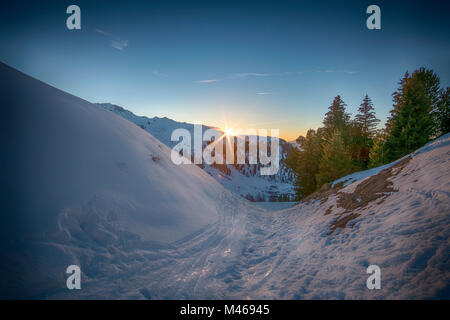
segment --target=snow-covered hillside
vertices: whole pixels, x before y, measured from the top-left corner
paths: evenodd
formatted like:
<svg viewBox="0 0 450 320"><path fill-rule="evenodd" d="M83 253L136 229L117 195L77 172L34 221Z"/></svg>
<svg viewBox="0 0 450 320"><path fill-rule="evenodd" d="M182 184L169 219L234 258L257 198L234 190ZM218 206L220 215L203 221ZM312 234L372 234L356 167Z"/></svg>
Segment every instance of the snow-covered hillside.
<svg viewBox="0 0 450 320"><path fill-rule="evenodd" d="M258 165L248 164L248 158L246 164L238 165L223 164L219 166L203 165L202 168L212 176L227 189L252 201L277 201L282 195L291 200L295 197L294 184L294 176L291 170L286 166L284 162L291 147L286 141L280 139L280 154L281 156L279 170L276 175L270 176L260 175L260 169ZM130 121L150 133L168 147L173 148L179 141L171 141L171 134L176 129L187 129L193 137L194 125L184 122L178 122L165 117L161 118L157 117L150 118L143 116L138 116L122 107L108 103L97 104L105 109L113 112ZM202 125L202 132L211 129L217 130L222 134L224 133L218 129Z"/></svg>
<svg viewBox="0 0 450 320"><path fill-rule="evenodd" d="M242 299L347 299L450 298L450 184L448 174L450 159L450 135L443 136L384 170L360 176L360 180L312 196L306 201L283 211L267 211L228 191L198 166L174 166L170 160L170 150L150 134L118 116L95 105L56 89L0 64L2 108L0 144L0 203L1 209L0 298L123 299L235 298ZM81 290L66 289L66 267L73 264L79 265L82 271ZM381 290L366 289L367 267L373 263L381 268Z"/></svg>
<svg viewBox="0 0 450 320"><path fill-rule="evenodd" d="M181 239L218 221L221 216L220 198L229 195L210 175L195 166L177 166L171 162L169 148L147 133L128 121L100 107L56 89L0 64L2 108L1 181L2 190L1 201L2 275L1 294L18 292L20 283L32 297L40 285L52 287L50 283L46 284L48 278L62 278L65 265L91 263L91 251L95 251L95 255L114 257L119 248L131 247L135 250L163 246ZM25 285L30 280L35 286ZM13 282L5 284L6 277ZM94 262L99 264L103 258Z"/></svg>
<svg viewBox="0 0 450 320"><path fill-rule="evenodd" d="M268 279L257 297L272 298L308 298L347 299L389 299L450 298L450 182L449 178L450 160L450 134L446 134L409 155L389 165L344 177L340 181L355 181L342 188L337 188L311 196L307 201L276 215L278 230L272 235L281 248L277 255L282 262L272 262L271 273L277 274ZM368 265L378 265L381 269L381 290L367 290L365 282L367 278L366 269Z"/></svg>

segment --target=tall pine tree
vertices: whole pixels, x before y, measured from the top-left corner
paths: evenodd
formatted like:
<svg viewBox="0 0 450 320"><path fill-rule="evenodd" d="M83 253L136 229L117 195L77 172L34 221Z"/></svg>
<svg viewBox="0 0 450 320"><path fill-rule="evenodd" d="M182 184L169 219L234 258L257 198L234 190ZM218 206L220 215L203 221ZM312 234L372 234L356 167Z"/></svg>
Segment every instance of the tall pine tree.
<svg viewBox="0 0 450 320"><path fill-rule="evenodd" d="M350 115L346 111L346 105L339 95L334 98L332 103L328 109L329 110L325 115L323 122L325 129L326 137L330 138L334 132L334 131L338 130L345 135L345 133L349 124L350 119Z"/></svg>
<svg viewBox="0 0 450 320"><path fill-rule="evenodd" d="M393 96L394 108L390 110L390 115L387 120L385 127L386 129L386 133L389 135L391 131L393 122L398 110L397 106L401 105L401 102L403 98L403 88L410 77L409 73L407 70L404 75L400 80L398 84L397 90L391 95Z"/></svg>
<svg viewBox="0 0 450 320"><path fill-rule="evenodd" d="M411 76L406 75L401 82L401 87L394 94L394 109L391 113L392 116L388 123L388 136L386 142L387 160L391 161L407 154L424 145L432 136L434 129L434 123L431 113L435 108L438 101L437 97L439 92L439 79L432 71L422 68L413 72Z"/></svg>
<svg viewBox="0 0 450 320"><path fill-rule="evenodd" d="M379 124L380 120L376 118L374 110L373 104L369 96L366 94L358 110L359 113L355 116L355 122L361 129L362 133L364 137L367 141L372 138L376 132L378 123Z"/></svg>
<svg viewBox="0 0 450 320"><path fill-rule="evenodd" d="M351 149L352 157L356 165L360 166L363 169L367 168L369 161L369 151L373 144L373 138L377 130L377 125L379 124L380 120L376 118L372 101L368 95L366 94L360 106L353 122L355 127L352 131L352 144Z"/></svg>

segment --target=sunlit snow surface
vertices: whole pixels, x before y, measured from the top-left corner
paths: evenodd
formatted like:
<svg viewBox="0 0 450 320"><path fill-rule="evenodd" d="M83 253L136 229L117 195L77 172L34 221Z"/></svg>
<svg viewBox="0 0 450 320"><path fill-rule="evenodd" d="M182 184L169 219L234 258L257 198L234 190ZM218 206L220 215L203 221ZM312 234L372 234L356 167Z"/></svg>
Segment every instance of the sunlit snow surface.
<svg viewBox="0 0 450 320"><path fill-rule="evenodd" d="M276 211L248 202L226 190L204 171L195 166L174 166L170 160L170 150L149 134L124 119L87 102L41 83L0 64L2 82L1 153L1 219L0 294L2 298L121 299L212 299L216 298L259 299L353 299L450 298L449 185L450 135L444 136L414 154L412 159L400 173L391 178L395 192L388 194L382 203L374 202L354 211L361 215L344 229L338 229L330 235L330 226L342 209L335 206L340 194L333 194L323 201L317 200ZM78 264L83 272L81 290L67 290L65 269L70 264ZM368 290L366 269L371 263L381 267L381 290ZM352 193L358 181L338 191Z"/></svg>

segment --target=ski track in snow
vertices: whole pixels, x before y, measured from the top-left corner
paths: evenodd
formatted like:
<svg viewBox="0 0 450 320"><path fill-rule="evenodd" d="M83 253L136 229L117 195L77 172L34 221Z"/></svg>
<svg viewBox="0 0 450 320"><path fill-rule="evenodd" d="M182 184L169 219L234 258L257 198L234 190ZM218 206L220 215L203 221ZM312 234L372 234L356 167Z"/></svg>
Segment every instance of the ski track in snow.
<svg viewBox="0 0 450 320"><path fill-rule="evenodd" d="M450 136L446 135L444 143L437 143L432 153L418 152L402 172L392 178L394 188L400 190L387 196L387 200L378 206L372 203L358 211L363 215L355 220L349 228L339 229L331 236L327 235L333 214L324 216L324 208L336 205L336 195L330 196L326 202L314 201L280 211L268 211L255 205L249 205L227 192L221 197L218 208L221 212L221 219L197 233L172 244L171 249L150 250L128 255L129 261L122 261L128 268L112 276L96 277L86 284L79 298L100 297L114 298L194 299L359 299L448 297L450 276L449 251L449 183L442 174L448 170ZM364 285L368 275L364 272L369 264L378 264L382 270L382 290L369 291ZM355 187L350 185L338 192L353 192ZM66 293L57 298L74 298L73 293ZM132 261L143 259L138 268ZM93 289L92 295L85 293L92 287L101 289ZM334 215L343 211L335 209ZM431 167L434 175L428 175Z"/></svg>

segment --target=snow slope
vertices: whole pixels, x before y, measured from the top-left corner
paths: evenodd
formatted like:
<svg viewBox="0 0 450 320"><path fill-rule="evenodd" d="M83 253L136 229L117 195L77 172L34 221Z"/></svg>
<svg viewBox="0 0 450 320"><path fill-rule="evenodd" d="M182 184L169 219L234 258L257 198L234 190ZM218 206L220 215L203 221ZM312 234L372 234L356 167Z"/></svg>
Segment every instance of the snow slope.
<svg viewBox="0 0 450 320"><path fill-rule="evenodd" d="M6 192L2 192L1 239L2 243L2 268L14 268L3 263L10 261L26 266L25 252L33 256L33 262L40 261L44 275L57 258L69 262L73 257L76 263L80 259L70 250L65 247L74 241L87 248L100 245L104 251L111 244L124 241L129 245L148 247L159 247L183 238L217 221L220 215L217 199L226 192L218 183L202 170L195 166L176 166L171 162L169 149L149 134L128 121L95 105L35 80L0 63L2 104L1 185ZM25 250L19 255L14 246L19 246ZM10 285L2 283L2 293ZM47 255L44 251L53 251Z"/></svg>
<svg viewBox="0 0 450 320"><path fill-rule="evenodd" d="M429 151L435 148L441 144L448 144L448 139L449 134L447 134L434 141L430 142L410 155L408 155L391 163L387 164L377 167L366 170L353 173L343 177L333 182L332 187L340 183L344 186L346 186L352 183L363 180L381 172L381 171L389 168L408 157L415 156L421 153Z"/></svg>
<svg viewBox="0 0 450 320"><path fill-rule="evenodd" d="M178 167L171 164L168 149L149 134L127 121L94 105L37 81L0 63L2 106L0 152L1 221L0 298L117 299L224 299L397 299L450 298L450 185L448 177L450 158L450 135L443 136L388 168L362 180L311 197L309 201L281 211L268 211L228 192L204 171L195 166ZM67 290L65 269L71 264L80 265L82 272L82 290ZM366 289L366 269L371 263L381 267L381 290Z"/></svg>
<svg viewBox="0 0 450 320"><path fill-rule="evenodd" d="M446 134L406 157L380 169L367 172L364 178L341 189L321 195L314 199L283 212L283 216L277 217L279 232L273 236L283 242L281 253L276 254L284 260L272 266L277 275L269 278L257 297L273 298L367 299L385 299L450 298L450 182L449 178L450 150L450 134ZM365 272L367 267L374 264L381 268L381 290L367 290L365 283L368 276ZM378 193L380 183L391 183L389 190ZM346 222L346 218L350 218L344 228L337 228L332 234L333 224ZM387 174L390 167L392 172Z"/></svg>

